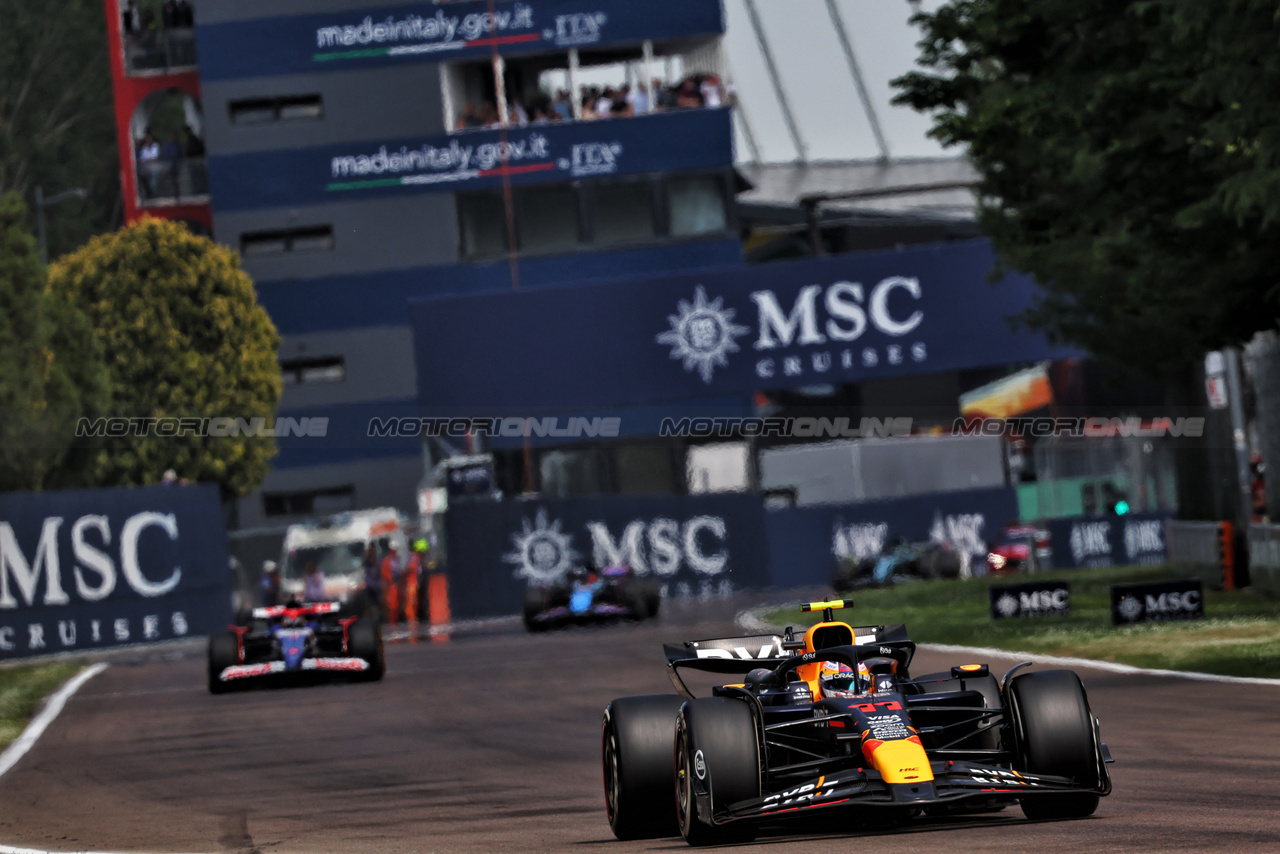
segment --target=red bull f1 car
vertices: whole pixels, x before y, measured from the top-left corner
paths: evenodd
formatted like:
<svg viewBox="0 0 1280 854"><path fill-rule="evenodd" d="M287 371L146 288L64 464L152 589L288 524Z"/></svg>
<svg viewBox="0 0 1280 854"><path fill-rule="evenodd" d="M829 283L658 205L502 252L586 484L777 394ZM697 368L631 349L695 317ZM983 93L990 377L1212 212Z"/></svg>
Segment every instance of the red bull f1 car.
<svg viewBox="0 0 1280 854"><path fill-rule="evenodd" d="M547 585L536 585L526 588L523 605L523 619L528 630L534 632L574 624L583 624L623 618L637 620L658 616L661 602L660 586L655 580L638 577L628 566L611 566L597 572L586 569L574 571L563 581Z"/></svg>
<svg viewBox="0 0 1280 854"><path fill-rule="evenodd" d="M1031 819L1085 817L1112 788L1106 765L1111 759L1079 677L1068 670L1025 671L1020 663L998 681L985 664L962 664L946 672L914 676L908 671L915 649L903 625L852 627L831 617L846 601L807 604L803 610L824 610L824 619L804 632L695 641L665 645L669 674L679 694L615 699L604 711L602 743L606 815L620 840L681 834L691 846L751 840L763 825L780 825L820 814L866 823L901 822L917 817L996 811L1017 802ZM678 672L685 668L746 676L738 682L714 688L710 697L694 698Z"/></svg>
<svg viewBox="0 0 1280 854"><path fill-rule="evenodd" d="M370 681L380 680L386 670L380 625L375 621L344 613L338 602L322 602L258 608L224 633L211 636L208 647L208 686L211 693L222 693L236 686L259 681L311 678L325 675L344 674Z"/></svg>

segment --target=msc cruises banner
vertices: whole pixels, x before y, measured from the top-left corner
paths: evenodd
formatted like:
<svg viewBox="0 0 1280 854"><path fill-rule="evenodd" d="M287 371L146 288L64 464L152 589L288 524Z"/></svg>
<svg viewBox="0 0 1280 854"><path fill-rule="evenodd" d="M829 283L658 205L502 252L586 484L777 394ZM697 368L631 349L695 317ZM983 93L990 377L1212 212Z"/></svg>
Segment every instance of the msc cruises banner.
<svg viewBox="0 0 1280 854"><path fill-rule="evenodd" d="M1051 520L1049 526L1053 548L1053 566L1059 569L1122 566L1165 563L1169 559L1164 527L1173 514L1166 512L1101 517L1069 517Z"/></svg>
<svg viewBox="0 0 1280 854"><path fill-rule="evenodd" d="M724 169L732 164L731 119L728 109L700 109L617 119L528 125L500 130L481 130L424 138L361 141L297 150L257 152L209 158L211 195L218 211L316 204L354 198L379 197L394 193L451 192L500 186L505 175L515 184L566 181L574 179L664 171Z"/></svg>
<svg viewBox="0 0 1280 854"><path fill-rule="evenodd" d="M658 402L817 384L845 383L1065 357L1076 351L1049 345L1042 336L1012 328L1006 319L1031 303L1036 287L1028 277L1009 276L996 286L986 279L995 259L985 240L788 263L766 264L626 282L425 300L413 304L420 399L436 406L581 407Z"/></svg>
<svg viewBox="0 0 1280 854"><path fill-rule="evenodd" d="M724 28L719 0L683 0L679 3L626 0L522 0L518 2L477 0L444 4L422 2L317 14L200 25L197 31L201 78L206 81L371 67L398 62L442 62L489 57L495 46L503 56L616 46L721 34Z"/></svg>
<svg viewBox="0 0 1280 854"><path fill-rule="evenodd" d="M610 496L529 501L461 501L451 504L446 520L450 605L454 617L470 618L520 613L525 586L557 582L570 570L592 562L599 567L628 564L638 575L660 579L668 596L720 596L744 587L759 588L769 586L768 551L760 499L752 495L721 494L704 496Z"/></svg>
<svg viewBox="0 0 1280 854"><path fill-rule="evenodd" d="M217 487L205 485L44 493L12 493L0 495L0 660L71 651L79 651L205 635L225 625L230 616L231 587L225 534Z"/></svg>

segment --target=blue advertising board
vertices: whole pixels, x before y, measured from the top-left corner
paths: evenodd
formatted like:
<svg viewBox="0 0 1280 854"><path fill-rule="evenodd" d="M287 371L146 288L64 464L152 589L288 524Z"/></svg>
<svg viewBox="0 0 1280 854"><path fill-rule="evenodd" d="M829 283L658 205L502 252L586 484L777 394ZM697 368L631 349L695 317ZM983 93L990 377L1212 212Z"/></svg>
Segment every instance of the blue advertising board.
<svg viewBox="0 0 1280 854"><path fill-rule="evenodd" d="M231 578L218 488L210 485L40 493L0 493L0 660L206 635L226 625L230 617Z"/></svg>
<svg viewBox="0 0 1280 854"><path fill-rule="evenodd" d="M571 569L593 562L598 566L628 564L638 575L660 579L668 596L721 595L743 588L760 588L769 586L768 553L761 500L753 495L721 494L704 496L606 496L512 501L471 500L452 503L446 517L450 606L455 619L519 614L525 586L555 582Z"/></svg>
<svg viewBox="0 0 1280 854"><path fill-rule="evenodd" d="M428 192L451 192L499 187L506 178L516 185L657 172L725 169L733 163L731 120L728 108L690 110L587 122L561 122L415 138L371 140L306 148L212 156L208 161L211 198L217 211L293 206Z"/></svg>
<svg viewBox="0 0 1280 854"><path fill-rule="evenodd" d="M581 407L660 402L818 384L849 383L1070 356L1077 351L1051 345L1040 335L1013 327L1007 319L1031 304L1037 289L1031 278L1010 275L994 286L986 278L996 262L988 241L978 240L816 259L515 293L466 295L422 300L412 304L420 398L438 406Z"/></svg>
<svg viewBox="0 0 1280 854"><path fill-rule="evenodd" d="M503 56L613 47L719 35L725 31L720 0L563 0L473 0L442 5L430 2L405 3L355 10L198 25L196 30L201 76L206 81L376 67L400 63L437 63L490 57L495 49Z"/></svg>
<svg viewBox="0 0 1280 854"><path fill-rule="evenodd" d="M1173 515L1167 513L1136 513L1119 516L1091 517L1072 517L1050 520L1049 527L1053 551L1054 568L1067 569L1166 563L1168 558L1165 524Z"/></svg>
<svg viewBox="0 0 1280 854"><path fill-rule="evenodd" d="M838 559L862 560L877 557L887 544L900 537L912 542L929 541L950 543L954 550L968 554L977 573L983 571L987 545L1008 521L1018 518L1016 491L1009 487L936 493L887 500L770 510L766 514L773 584L782 588L829 584Z"/></svg>

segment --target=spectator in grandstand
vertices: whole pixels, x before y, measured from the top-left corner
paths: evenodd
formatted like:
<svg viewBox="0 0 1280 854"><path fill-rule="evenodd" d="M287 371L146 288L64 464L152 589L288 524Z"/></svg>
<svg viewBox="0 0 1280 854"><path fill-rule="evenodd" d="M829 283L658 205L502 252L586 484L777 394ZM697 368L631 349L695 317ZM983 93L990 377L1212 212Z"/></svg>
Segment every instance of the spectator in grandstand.
<svg viewBox="0 0 1280 854"><path fill-rule="evenodd" d="M194 11L192 5L186 0L177 0L176 17L177 22L176 26L189 29L194 27Z"/></svg>
<svg viewBox="0 0 1280 854"><path fill-rule="evenodd" d="M139 25L139 18L136 0L128 0L122 11L122 32L127 43L131 41Z"/></svg>
<svg viewBox="0 0 1280 854"><path fill-rule="evenodd" d="M707 75L702 80L699 87L703 105L708 108L717 108L722 106L724 102L724 95L719 78L715 75Z"/></svg>
<svg viewBox="0 0 1280 854"><path fill-rule="evenodd" d="M676 94L676 107L684 109L691 108L699 108L703 106L702 96L698 85L693 78L686 78L679 87Z"/></svg>
<svg viewBox="0 0 1280 854"><path fill-rule="evenodd" d="M652 79L652 96L656 110L665 110L674 109L677 105L677 99L673 89L665 85L657 78Z"/></svg>
<svg viewBox="0 0 1280 854"><path fill-rule="evenodd" d="M146 129L143 140L137 146L138 172L145 198L149 198L155 195L161 153L160 146L152 134L150 128Z"/></svg>
<svg viewBox="0 0 1280 854"><path fill-rule="evenodd" d="M624 90L632 115L641 115L650 112L650 95L643 86L638 86L633 92L628 85Z"/></svg>
<svg viewBox="0 0 1280 854"><path fill-rule="evenodd" d="M172 29L178 27L178 13L176 0L164 0L161 13L163 26L166 29Z"/></svg>
<svg viewBox="0 0 1280 854"><path fill-rule="evenodd" d="M553 112L563 121L570 121L573 117L572 103L570 93L566 90L562 89L557 92L557 94L551 105Z"/></svg>

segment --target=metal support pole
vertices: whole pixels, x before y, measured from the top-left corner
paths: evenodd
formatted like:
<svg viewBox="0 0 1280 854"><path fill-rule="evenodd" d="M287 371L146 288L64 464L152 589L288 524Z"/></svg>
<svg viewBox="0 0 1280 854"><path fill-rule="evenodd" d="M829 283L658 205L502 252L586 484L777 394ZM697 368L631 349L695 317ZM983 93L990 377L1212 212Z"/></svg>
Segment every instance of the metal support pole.
<svg viewBox="0 0 1280 854"><path fill-rule="evenodd" d="M644 78L642 84L648 106L648 112L653 113L656 109L655 98L657 94L653 91L652 82L654 78L653 65L654 56L652 40L645 40L642 47L643 55L643 74Z"/></svg>
<svg viewBox="0 0 1280 854"><path fill-rule="evenodd" d="M1240 525L1247 526L1252 517L1252 496L1250 480L1250 464L1242 399L1242 389L1239 354L1236 348L1230 347L1222 350L1225 358L1228 390L1228 401L1232 432L1233 446L1235 451L1238 498L1237 519Z"/></svg>
<svg viewBox="0 0 1280 854"><path fill-rule="evenodd" d="M504 127L509 126L509 117L505 86L505 61L495 50L492 60L495 82L495 94L500 124Z"/></svg>
<svg viewBox="0 0 1280 854"><path fill-rule="evenodd" d="M580 93L578 92L577 81L579 66L579 53L576 48L569 51L569 61L567 83L570 96L572 116L574 120L582 120L582 109Z"/></svg>
<svg viewBox="0 0 1280 854"><path fill-rule="evenodd" d="M35 204L36 208L39 254L42 265L48 265L47 241L44 213L45 205L43 191L41 186L37 186L35 190Z"/></svg>

